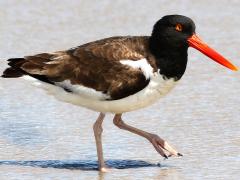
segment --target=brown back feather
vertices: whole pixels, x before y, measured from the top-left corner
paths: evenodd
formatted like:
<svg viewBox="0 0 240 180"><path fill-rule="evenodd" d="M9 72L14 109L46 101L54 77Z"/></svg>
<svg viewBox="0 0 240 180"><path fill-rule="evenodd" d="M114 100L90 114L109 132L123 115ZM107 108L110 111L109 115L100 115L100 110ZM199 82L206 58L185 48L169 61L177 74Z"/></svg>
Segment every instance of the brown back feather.
<svg viewBox="0 0 240 180"><path fill-rule="evenodd" d="M60 51L53 53L44 53L31 56L27 56L20 60L12 60L9 64L14 71L17 68L21 73L25 73L34 77L44 77L48 81L53 83L56 82L60 82L66 80L70 80L72 84L83 85L90 88L107 93L114 99L122 98L128 96L137 92L144 88L149 82L139 69L134 69L119 62L121 60L137 60L145 58L149 55L148 48L148 37L113 37L89 43L83 45L66 51ZM6 71L10 71L10 69Z"/></svg>

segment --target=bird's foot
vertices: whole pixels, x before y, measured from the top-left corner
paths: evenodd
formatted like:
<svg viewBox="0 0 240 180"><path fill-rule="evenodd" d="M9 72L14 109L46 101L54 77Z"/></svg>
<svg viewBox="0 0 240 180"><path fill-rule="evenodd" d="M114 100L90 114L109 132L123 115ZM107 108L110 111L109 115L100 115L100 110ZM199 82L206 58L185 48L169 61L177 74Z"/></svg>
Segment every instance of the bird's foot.
<svg viewBox="0 0 240 180"><path fill-rule="evenodd" d="M102 166L104 167L99 167L99 171L103 173L109 172L111 170L106 166Z"/></svg>
<svg viewBox="0 0 240 180"><path fill-rule="evenodd" d="M157 135L153 134L151 134L149 141L151 142L158 153L162 156L167 159L168 157L175 156L184 156L181 153L177 152L178 151L174 149L174 148L170 146L168 142L164 140ZM168 155L164 152L167 151L168 153Z"/></svg>

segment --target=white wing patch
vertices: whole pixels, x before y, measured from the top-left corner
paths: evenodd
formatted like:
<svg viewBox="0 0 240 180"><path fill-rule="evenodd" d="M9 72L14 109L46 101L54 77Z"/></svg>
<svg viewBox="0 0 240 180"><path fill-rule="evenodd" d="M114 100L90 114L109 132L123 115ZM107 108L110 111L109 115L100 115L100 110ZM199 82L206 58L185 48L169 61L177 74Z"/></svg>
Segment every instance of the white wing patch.
<svg viewBox="0 0 240 180"><path fill-rule="evenodd" d="M75 94L88 98L98 100L103 100L110 99L110 96L99 91L97 91L94 89L90 88L80 85L75 85L71 84L70 80L65 80L61 82L55 82L55 84L59 86L70 90Z"/></svg>
<svg viewBox="0 0 240 180"><path fill-rule="evenodd" d="M102 91L97 91L94 89L90 88L80 85L75 85L71 84L70 80L65 80L61 82L55 82L55 86L51 84L46 83L27 75L26 75L22 77L24 80L31 81L34 86L40 87L50 92L54 90L54 88L57 89L61 89L65 88L73 92L71 93L66 93L69 94L74 94L90 100L98 100L102 101L103 100L110 99L110 96L101 92Z"/></svg>
<svg viewBox="0 0 240 180"><path fill-rule="evenodd" d="M131 66L133 68L137 68L141 69L141 70L146 78L147 79L149 79L153 74L153 70L152 66L148 63L146 59L142 59L137 61L129 60L121 60L120 63L126 65Z"/></svg>

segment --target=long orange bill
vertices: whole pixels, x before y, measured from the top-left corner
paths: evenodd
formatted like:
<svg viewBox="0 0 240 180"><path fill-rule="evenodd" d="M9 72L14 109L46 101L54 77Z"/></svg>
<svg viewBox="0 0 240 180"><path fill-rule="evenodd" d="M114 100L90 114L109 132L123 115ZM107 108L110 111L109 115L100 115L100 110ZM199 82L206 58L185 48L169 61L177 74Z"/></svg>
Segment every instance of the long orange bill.
<svg viewBox="0 0 240 180"><path fill-rule="evenodd" d="M211 48L205 43L195 34L193 34L189 39L188 37L188 42L189 46L190 46L198 50L213 60L222 65L232 70L236 71L239 69L231 63L225 58L213 49Z"/></svg>

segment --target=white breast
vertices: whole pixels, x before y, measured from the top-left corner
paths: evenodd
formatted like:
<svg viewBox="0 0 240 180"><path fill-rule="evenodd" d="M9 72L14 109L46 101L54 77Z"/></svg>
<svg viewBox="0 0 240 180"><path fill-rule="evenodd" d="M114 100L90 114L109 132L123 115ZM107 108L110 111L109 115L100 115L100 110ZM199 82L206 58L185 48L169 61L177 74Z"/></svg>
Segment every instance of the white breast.
<svg viewBox="0 0 240 180"><path fill-rule="evenodd" d="M74 93L69 93L60 87L55 86L50 84L44 83L36 84L46 89L49 93L53 95L58 99L62 101L70 103L76 105L81 106L100 112L123 113L143 108L152 104L160 98L165 95L175 86L176 82L173 78L171 79L164 79L162 75L158 72L153 73L153 69L152 68L145 59L137 61L125 60L119 61L123 64L128 65L134 68L138 68L142 70L147 79L151 79L149 83L145 88L138 92L122 99L116 100L103 100L105 95L90 88L83 88L83 86L70 86L68 81L61 82L61 85L68 85Z"/></svg>

